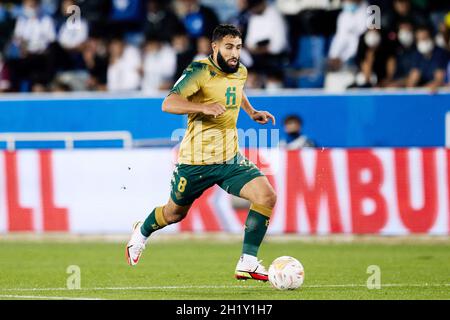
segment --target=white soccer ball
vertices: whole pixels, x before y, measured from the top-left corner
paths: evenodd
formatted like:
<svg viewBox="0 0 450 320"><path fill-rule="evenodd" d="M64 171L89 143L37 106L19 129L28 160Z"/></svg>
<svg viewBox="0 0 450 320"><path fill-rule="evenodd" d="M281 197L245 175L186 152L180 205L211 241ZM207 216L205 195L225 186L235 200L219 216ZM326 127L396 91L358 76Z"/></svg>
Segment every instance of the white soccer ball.
<svg viewBox="0 0 450 320"><path fill-rule="evenodd" d="M292 257L288 256L283 256L275 259L270 266L268 271L268 275L269 281L274 288L281 290L293 290L299 288L303 283L305 275L303 265L296 259Z"/></svg>

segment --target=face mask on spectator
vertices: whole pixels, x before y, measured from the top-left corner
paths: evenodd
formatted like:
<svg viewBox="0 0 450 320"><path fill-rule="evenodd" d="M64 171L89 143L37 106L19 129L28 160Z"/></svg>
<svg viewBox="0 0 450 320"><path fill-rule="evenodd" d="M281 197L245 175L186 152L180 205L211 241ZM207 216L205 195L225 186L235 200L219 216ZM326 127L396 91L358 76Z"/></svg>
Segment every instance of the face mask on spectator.
<svg viewBox="0 0 450 320"><path fill-rule="evenodd" d="M364 38L366 45L371 48L375 48L376 47L380 44L381 40L380 34L372 31L367 33L366 34Z"/></svg>
<svg viewBox="0 0 450 320"><path fill-rule="evenodd" d="M426 40L422 40L417 43L417 48L420 53L424 55L431 53L434 48L434 44L432 40L430 39Z"/></svg>
<svg viewBox="0 0 450 320"><path fill-rule="evenodd" d="M349 12L354 13L358 8L358 7L357 3L346 1L344 2L343 3L343 10Z"/></svg>
<svg viewBox="0 0 450 320"><path fill-rule="evenodd" d="M414 40L414 35L412 31L406 30L402 29L404 30L400 30L398 34L398 39L400 43L401 44L405 47L409 47L413 44Z"/></svg>
<svg viewBox="0 0 450 320"><path fill-rule="evenodd" d="M435 39L435 40L437 46L442 48L446 48L447 45L444 37L442 34L438 34Z"/></svg>

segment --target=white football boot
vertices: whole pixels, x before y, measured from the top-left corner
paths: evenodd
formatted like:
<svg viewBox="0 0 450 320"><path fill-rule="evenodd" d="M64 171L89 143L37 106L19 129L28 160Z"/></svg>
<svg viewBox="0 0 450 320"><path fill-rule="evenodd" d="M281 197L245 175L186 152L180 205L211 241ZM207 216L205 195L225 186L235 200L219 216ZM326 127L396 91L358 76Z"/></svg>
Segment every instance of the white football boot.
<svg viewBox="0 0 450 320"><path fill-rule="evenodd" d="M138 221L133 226L133 232L129 241L126 247L126 255L127 261L130 266L134 266L138 263L143 251L145 248L146 238L141 233L140 229L144 222Z"/></svg>
<svg viewBox="0 0 450 320"><path fill-rule="evenodd" d="M239 280L245 280L250 279L264 281L268 281L268 273L265 267L261 264L262 260L258 260L255 258L254 260L246 259L242 255L237 264L235 272L235 278Z"/></svg>

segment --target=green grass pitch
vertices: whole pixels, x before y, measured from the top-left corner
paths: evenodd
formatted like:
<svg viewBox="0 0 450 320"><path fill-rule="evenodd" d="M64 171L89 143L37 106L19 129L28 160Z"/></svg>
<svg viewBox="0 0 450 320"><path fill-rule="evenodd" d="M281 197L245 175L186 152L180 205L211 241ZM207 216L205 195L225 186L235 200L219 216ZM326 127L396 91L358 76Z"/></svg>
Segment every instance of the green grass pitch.
<svg viewBox="0 0 450 320"><path fill-rule="evenodd" d="M252 281L240 282L233 278L234 269L240 252L241 244L237 239L222 241L195 238L182 240L150 241L138 266L130 268L125 262L124 243L93 241L70 242L40 241L0 241L0 299L171 299L190 300L197 299L232 300L254 299L258 300L287 299L450 299L450 242L429 243L425 242L390 243L389 239L371 242L350 242L288 241L284 242L267 240L260 249L260 256L267 267L277 256L288 255L298 258L305 266L305 282L301 288L291 291L277 291L267 283ZM69 290L66 285L68 276L67 269L70 265L79 266L81 273L81 290ZM366 285L369 275L366 268L371 265L378 265L381 271L381 289L368 289Z"/></svg>

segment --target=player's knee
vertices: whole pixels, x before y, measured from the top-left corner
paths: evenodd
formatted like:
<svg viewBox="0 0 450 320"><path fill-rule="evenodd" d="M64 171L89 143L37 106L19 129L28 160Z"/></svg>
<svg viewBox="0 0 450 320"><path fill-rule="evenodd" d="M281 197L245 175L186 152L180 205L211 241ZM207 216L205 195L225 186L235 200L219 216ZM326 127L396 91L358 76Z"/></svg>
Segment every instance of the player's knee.
<svg viewBox="0 0 450 320"><path fill-rule="evenodd" d="M172 212L166 216L166 220L168 224L171 224L179 222L184 219L185 215L180 213Z"/></svg>
<svg viewBox="0 0 450 320"><path fill-rule="evenodd" d="M273 191L271 191L267 197L266 202L266 206L272 208L274 208L276 204L277 200L277 196L275 192Z"/></svg>
<svg viewBox="0 0 450 320"><path fill-rule="evenodd" d="M167 214L169 215L165 216L166 221L169 225L175 223L182 220L177 217L178 216L171 214Z"/></svg>
<svg viewBox="0 0 450 320"><path fill-rule="evenodd" d="M266 207L270 208L274 208L276 204L277 198L277 197L276 193L272 190L269 190L261 194L260 199L258 199L257 203Z"/></svg>

